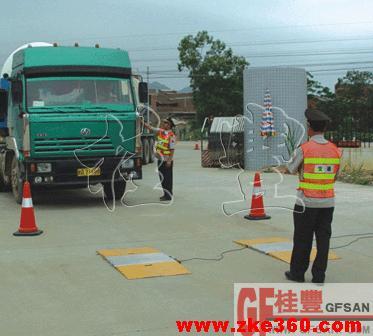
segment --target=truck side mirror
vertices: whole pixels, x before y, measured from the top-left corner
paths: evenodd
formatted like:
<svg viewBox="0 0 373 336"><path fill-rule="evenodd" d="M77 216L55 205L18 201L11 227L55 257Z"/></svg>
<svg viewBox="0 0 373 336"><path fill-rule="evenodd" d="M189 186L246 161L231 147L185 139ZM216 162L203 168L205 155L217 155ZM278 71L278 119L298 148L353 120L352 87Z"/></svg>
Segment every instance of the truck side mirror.
<svg viewBox="0 0 373 336"><path fill-rule="evenodd" d="M11 87L12 101L14 105L20 104L22 103L23 93L22 81L18 80L15 80L11 82Z"/></svg>
<svg viewBox="0 0 373 336"><path fill-rule="evenodd" d="M6 115L8 106L8 93L6 90L2 89L0 89L0 119L4 119Z"/></svg>
<svg viewBox="0 0 373 336"><path fill-rule="evenodd" d="M148 101L148 84L145 82L139 82L139 99L140 103L147 103Z"/></svg>

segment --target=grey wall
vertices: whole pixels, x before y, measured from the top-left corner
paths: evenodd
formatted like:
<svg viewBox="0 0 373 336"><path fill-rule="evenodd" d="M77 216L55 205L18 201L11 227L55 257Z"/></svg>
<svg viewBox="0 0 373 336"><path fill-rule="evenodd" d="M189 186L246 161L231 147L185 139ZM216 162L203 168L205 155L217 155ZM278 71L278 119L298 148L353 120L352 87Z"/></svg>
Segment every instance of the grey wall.
<svg viewBox="0 0 373 336"><path fill-rule="evenodd" d="M293 140L298 143L305 141L304 127L306 122L304 112L307 106L307 96L306 73L304 69L296 68L274 67L259 67L257 68L247 68L244 72L244 106L245 126L245 169L252 170L257 170L267 166L277 165L284 162L289 159L289 153L288 146L292 147L286 138L290 128ZM265 91L269 88L272 98L274 120L274 126L277 133L275 136L264 138L260 135L260 125L263 109L256 105L263 107Z"/></svg>

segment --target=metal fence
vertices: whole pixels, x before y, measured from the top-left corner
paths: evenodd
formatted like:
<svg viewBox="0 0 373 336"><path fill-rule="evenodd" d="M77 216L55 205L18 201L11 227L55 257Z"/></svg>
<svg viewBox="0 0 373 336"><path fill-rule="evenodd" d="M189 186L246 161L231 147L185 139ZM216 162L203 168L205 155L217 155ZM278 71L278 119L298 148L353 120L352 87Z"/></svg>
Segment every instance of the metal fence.
<svg viewBox="0 0 373 336"><path fill-rule="evenodd" d="M329 130L326 134L326 137L331 141L335 143L340 147L352 148L365 147L370 148L373 143L373 113L370 113L370 110L360 114L358 118L346 117L342 120L337 123L330 125Z"/></svg>

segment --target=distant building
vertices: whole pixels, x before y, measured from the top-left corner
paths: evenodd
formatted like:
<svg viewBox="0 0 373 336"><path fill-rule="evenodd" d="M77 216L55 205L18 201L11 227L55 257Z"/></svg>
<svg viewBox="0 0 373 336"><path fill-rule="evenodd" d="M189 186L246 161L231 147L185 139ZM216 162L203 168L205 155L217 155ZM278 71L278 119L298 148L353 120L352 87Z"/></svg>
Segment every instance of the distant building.
<svg viewBox="0 0 373 336"><path fill-rule="evenodd" d="M177 131L179 134L179 138L183 138L182 134L183 135L190 122L195 119L196 115L196 111L193 102L193 98L192 93L181 93L176 91L170 90L149 90L149 103L151 108L158 113L161 119L170 117L174 120L177 127Z"/></svg>
<svg viewBox="0 0 373 336"><path fill-rule="evenodd" d="M149 95L150 104L151 108L155 110L159 114L161 118L171 117L189 120L194 118L196 114L195 107L194 108L192 93L180 93L176 91L165 91L161 90L157 91L153 90L150 90Z"/></svg>

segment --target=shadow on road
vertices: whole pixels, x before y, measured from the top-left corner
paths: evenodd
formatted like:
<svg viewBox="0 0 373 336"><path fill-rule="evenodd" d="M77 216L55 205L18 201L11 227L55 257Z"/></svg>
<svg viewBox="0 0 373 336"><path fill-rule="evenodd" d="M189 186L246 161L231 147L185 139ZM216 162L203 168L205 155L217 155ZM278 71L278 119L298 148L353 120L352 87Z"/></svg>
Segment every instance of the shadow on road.
<svg viewBox="0 0 373 336"><path fill-rule="evenodd" d="M47 189L33 190L33 203L39 207L47 207L50 209L54 208L58 209L69 208L96 207L103 203L102 199L101 192L95 193L91 193L87 188L82 189L57 189L49 190Z"/></svg>

